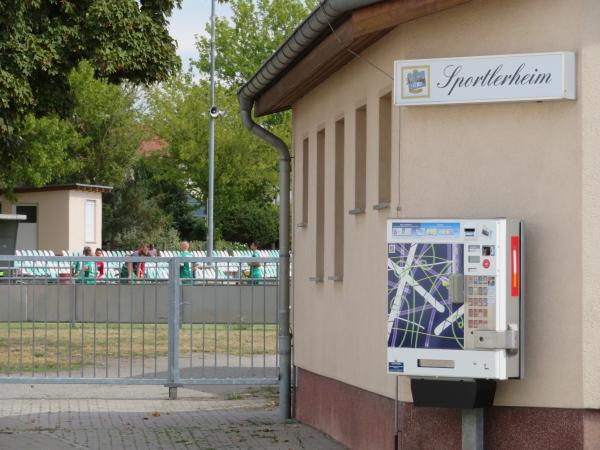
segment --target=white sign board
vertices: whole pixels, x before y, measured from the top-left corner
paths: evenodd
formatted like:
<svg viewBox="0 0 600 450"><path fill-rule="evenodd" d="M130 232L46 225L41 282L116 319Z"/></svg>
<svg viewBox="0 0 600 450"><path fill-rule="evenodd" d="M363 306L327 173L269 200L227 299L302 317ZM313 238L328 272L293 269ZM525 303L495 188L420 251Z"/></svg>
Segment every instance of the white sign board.
<svg viewBox="0 0 600 450"><path fill-rule="evenodd" d="M569 99L575 99L575 54L571 52L510 55L395 61L394 74L394 94L395 104L400 106L441 104L534 101Z"/></svg>

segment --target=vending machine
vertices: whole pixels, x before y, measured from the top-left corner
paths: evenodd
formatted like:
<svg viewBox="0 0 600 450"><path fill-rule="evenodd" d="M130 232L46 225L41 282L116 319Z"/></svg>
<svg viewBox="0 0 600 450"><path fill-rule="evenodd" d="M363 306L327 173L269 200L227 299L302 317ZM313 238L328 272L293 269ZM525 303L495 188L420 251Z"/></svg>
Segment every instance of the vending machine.
<svg viewBox="0 0 600 450"><path fill-rule="evenodd" d="M511 219L389 219L387 227L388 316L387 325L387 369L390 374L421 378L505 380L524 377L524 321L523 274L524 228L523 222Z"/></svg>

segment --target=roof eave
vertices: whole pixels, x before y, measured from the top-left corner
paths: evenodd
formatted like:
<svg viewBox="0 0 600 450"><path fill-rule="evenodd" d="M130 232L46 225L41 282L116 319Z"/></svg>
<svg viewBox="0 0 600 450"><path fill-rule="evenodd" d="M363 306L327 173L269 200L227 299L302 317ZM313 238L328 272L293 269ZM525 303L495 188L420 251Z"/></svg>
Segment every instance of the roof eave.
<svg viewBox="0 0 600 450"><path fill-rule="evenodd" d="M47 192L56 191L70 191L72 190L77 191L92 192L107 193L112 191L113 187L109 186L99 185L93 185L77 183L71 183L73 184L53 185L49 185L41 187L19 187L14 189L12 192L16 194L21 193Z"/></svg>

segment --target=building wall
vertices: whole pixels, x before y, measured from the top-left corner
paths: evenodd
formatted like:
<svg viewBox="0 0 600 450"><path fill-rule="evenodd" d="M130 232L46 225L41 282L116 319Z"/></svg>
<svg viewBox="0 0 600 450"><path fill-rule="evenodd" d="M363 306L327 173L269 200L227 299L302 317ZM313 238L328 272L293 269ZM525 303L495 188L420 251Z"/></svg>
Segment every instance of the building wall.
<svg viewBox="0 0 600 450"><path fill-rule="evenodd" d="M392 80L359 59L352 61L294 105L294 224L300 222L302 184L302 141L309 137L309 211L307 227L294 227L294 363L303 369L387 397L395 397L394 377L386 374L386 220L391 217L512 217L526 220L526 379L499 383L495 405L567 408L600 408L598 359L597 355L599 308L597 298L599 265L597 260L599 204L598 118L599 110L598 68L600 64L600 16L597 1L474 0L470 3L399 26L362 54L364 58L393 75L393 60L401 59L557 51L576 51L578 55L578 101L438 106L392 109L392 208L378 212L371 208L378 202L378 98L391 90ZM340 283L326 279L333 271L334 122L345 117L345 211L354 207L354 126L355 108L367 104L367 206L365 215L344 215L344 279ZM321 284L310 280L315 270L316 155L318 130L325 129L325 280ZM410 388L405 379L401 386L401 399L410 401Z"/></svg>
<svg viewBox="0 0 600 450"><path fill-rule="evenodd" d="M581 277L583 293L582 297L583 367L583 386L584 406L588 408L600 408L600 353L597 346L600 341L600 330L598 326L600 319L600 303L597 296L600 291L600 262L596 254L599 249L600 223L600 156L599 148L600 138L600 71L598 62L600 61L600 30L597 23L600 18L600 2L593 0L585 0L581 27L583 38L581 49L581 89L582 141L582 270ZM588 420L586 430L595 423L598 431L600 421ZM594 435L596 444L600 441L600 431Z"/></svg>
<svg viewBox="0 0 600 450"><path fill-rule="evenodd" d="M24 193L17 194L17 204L38 204L38 249L59 252L66 250L80 250L87 245L94 248L101 246L102 238L102 194L97 192L71 191L48 191ZM96 204L95 225L95 236L94 241L85 242L85 200L94 200ZM6 199L0 197L3 213L13 213L13 204Z"/></svg>
<svg viewBox="0 0 600 450"><path fill-rule="evenodd" d="M45 250L52 250L56 252L69 249L69 191L48 191L46 192L33 192L16 194L17 200L16 204L38 204L38 248ZM5 199L0 199L4 213L13 213L13 204Z"/></svg>
<svg viewBox="0 0 600 450"><path fill-rule="evenodd" d="M448 450L461 449L461 410L449 408L419 408L410 403L404 402L398 404L398 448L394 444L396 437L394 422L395 416L395 403L393 399L368 392L356 387L301 370L299 374L300 381L297 393L296 417L303 422L325 431L351 449L388 450ZM499 450L566 450L585 449L596 450L600 441L600 410L553 408L528 408L504 406L486 409L484 420L484 448Z"/></svg>

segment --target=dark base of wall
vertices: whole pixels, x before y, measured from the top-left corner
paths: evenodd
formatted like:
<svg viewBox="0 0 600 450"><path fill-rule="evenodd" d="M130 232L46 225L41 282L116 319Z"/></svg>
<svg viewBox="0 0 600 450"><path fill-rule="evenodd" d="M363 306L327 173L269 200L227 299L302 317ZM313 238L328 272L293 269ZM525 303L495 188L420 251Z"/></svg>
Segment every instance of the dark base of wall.
<svg viewBox="0 0 600 450"><path fill-rule="evenodd" d="M394 404L393 400L299 368L299 383L296 399L296 416L299 420L325 432L351 449L393 450L395 446L394 439ZM486 449L571 450L583 449L587 450L600 449L600 410L517 407L492 407L485 410L485 445ZM400 430L399 449L433 449L448 450L461 448L461 410L441 408L415 408L412 403L402 402L399 411L399 426Z"/></svg>

